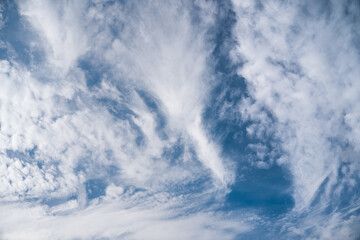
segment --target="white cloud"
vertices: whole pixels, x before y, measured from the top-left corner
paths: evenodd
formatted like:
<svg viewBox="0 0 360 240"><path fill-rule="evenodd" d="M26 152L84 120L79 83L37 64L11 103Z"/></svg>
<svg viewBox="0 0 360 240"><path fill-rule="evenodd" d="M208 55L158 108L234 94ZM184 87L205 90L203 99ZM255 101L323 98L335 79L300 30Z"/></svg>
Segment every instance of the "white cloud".
<svg viewBox="0 0 360 240"><path fill-rule="evenodd" d="M60 72L67 72L69 68L75 64L78 57L86 52L87 48L87 38L85 30L81 23L83 19L81 15L87 6L87 1L64 1L54 2L46 0L38 1L29 1L20 1L19 4L20 14L26 18L37 32L42 40L47 54L47 60L53 64L52 68L56 67L60 68Z"/></svg>
<svg viewBox="0 0 360 240"><path fill-rule="evenodd" d="M216 145L209 140L201 121L201 117L204 102L213 84L214 78L210 75L211 71L207 66L212 48L206 40L206 32L211 25L212 6L202 3L202 7L205 7L203 19L207 19L196 26L192 26L190 13L185 6L189 4L180 3L174 4L164 3L160 5L151 3L144 3L143 5L131 4L119 7L115 3L112 9L99 9L103 12L107 13L99 23L100 26L116 16L116 25L124 25L123 30L118 37L112 40L111 47L104 50L101 45L93 47L101 52L105 51L104 57L107 62L116 68L121 77L131 81L129 84L149 92L158 100L163 111L166 115L168 122L169 130L176 134L183 134L188 135L195 146L200 161L213 172L215 177L224 185L233 182L231 172L220 156ZM95 8L89 11L94 15L101 17L101 13L94 13L99 10ZM125 8L124 14L119 18L117 12ZM110 34L105 32L97 33L101 36Z"/></svg>
<svg viewBox="0 0 360 240"><path fill-rule="evenodd" d="M186 208L177 209L171 209L175 206L177 208L182 205L184 200L180 198L167 199L166 202L159 202L156 195L151 198L139 195L141 196L131 195L122 199L118 198L117 201L104 202L90 206L85 209L67 212L69 208L76 207L71 201L62 207L63 213L59 212L59 209L51 209L39 206L23 205L14 204L1 207L1 225L6 231L2 233L1 237L5 239L65 239L88 239L99 238L120 239L124 238L135 239L188 239L192 238L203 239L232 239L238 234L249 230L252 228L237 217L209 211L197 213L185 213ZM52 212L56 212L58 215L48 215ZM10 216L8 219L3 216ZM17 227L21 223L21 228Z"/></svg>
<svg viewBox="0 0 360 240"><path fill-rule="evenodd" d="M1 237L8 239L60 239L118 238L124 234L139 240L150 235L155 239L167 239L170 233L178 238L229 239L251 228L232 216L209 209L185 215L187 210L194 209L210 199L222 199L233 180L233 172L228 161L220 156L220 147L210 139L201 121L203 106L214 80L208 67L212 46L207 41L206 33L213 20L211 3L197 2L203 12L199 23L195 25L189 11L190 3L157 3L145 5L134 3L114 3L74 1L18 1L20 13L31 25L41 42L37 43L47 58L37 66L23 66L12 60L0 61L0 140L1 176L0 200L2 204L1 214L10 218L1 217ZM108 71L102 77L98 84L89 90L84 70L78 67L79 58L108 66ZM98 178L106 184L105 196L92 199L87 196L87 181ZM163 155L164 151L178 145L183 146L183 152L175 163L169 156ZM148 92L157 103L158 110L151 109L141 95L140 91ZM129 108L129 114L120 118L110 111L120 107ZM166 121L163 127L166 137L159 134L157 118L162 113ZM201 191L189 195L191 185L196 185ZM103 99L114 101L115 107L102 103ZM131 201L133 205L129 206L125 200ZM113 33L113 28L117 28L118 33ZM156 200L157 204L148 204Z"/></svg>
<svg viewBox="0 0 360 240"><path fill-rule="evenodd" d="M358 152L359 138L359 92L360 61L356 42L359 34L354 19L359 19L358 8L355 3L331 1L325 6L317 2L306 1L302 3L275 1L234 1L238 21L234 32L238 40L238 47L233 53L234 60L244 63L237 72L246 79L251 97L255 99L255 104L244 100L241 107L243 115L261 123L259 127L272 130L282 142L281 146L287 155L287 161L283 159L279 162L288 166L293 176L294 186L294 196L297 210L307 210L314 201L322 183L329 179L319 208L324 208L331 203L331 193L339 181L338 170L341 164L341 156L345 150L342 146L348 144L352 151ZM257 110L263 106L269 110L275 119L275 123L267 122ZM253 134L258 131L256 127L249 127L248 132ZM355 156L348 164L353 165L359 160ZM343 14L348 10L348 15Z"/></svg>

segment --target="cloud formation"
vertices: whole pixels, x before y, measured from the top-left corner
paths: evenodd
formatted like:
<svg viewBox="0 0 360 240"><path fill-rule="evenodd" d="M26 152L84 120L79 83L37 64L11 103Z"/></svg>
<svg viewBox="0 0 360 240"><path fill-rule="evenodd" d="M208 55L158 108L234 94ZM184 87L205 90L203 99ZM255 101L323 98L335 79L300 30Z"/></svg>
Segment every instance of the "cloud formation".
<svg viewBox="0 0 360 240"><path fill-rule="evenodd" d="M209 27L213 24L213 4L204 2L154 3L128 3L100 1L63 1L57 2L45 1L20 1L10 7L17 9L21 17L16 24L29 24L34 37L25 42L30 54L36 51L41 57L37 59L31 58L28 67L12 58L1 61L1 183L1 200L6 204L2 214L14 216L1 222L2 236L6 239L24 239L29 237L39 239L63 239L120 238L125 235L137 240L149 235L154 239L165 239L171 234L181 239L201 236L205 239L214 239L220 236L230 239L251 227L247 224L240 224L240 219L201 205L207 202L223 198L233 180L233 173L230 162L220 156L220 147L212 141L202 123L203 105L214 81L209 64L212 46L207 37ZM89 223L93 226L93 231L85 231ZM198 13L191 12L195 7L200 9ZM22 231L17 227L20 223L24 224ZM128 216L118 220L124 214Z"/></svg>
<svg viewBox="0 0 360 240"><path fill-rule="evenodd" d="M275 1L234 1L238 21L234 32L238 40L238 46L233 52L233 60L243 63L237 72L246 79L250 95L256 102L244 100L240 106L243 115L262 123L250 132L259 131L258 128L270 129L280 141L284 155L276 163L288 167L293 177L293 196L296 204L294 211L302 212L317 209L325 215L328 210L332 212L332 217L325 229L315 234L321 239L335 239L333 234L327 234L340 228L343 232L338 234L338 239L346 235L341 223L346 216L337 212L344 211L348 214L359 207L355 190L358 186L357 170L359 151L358 144L360 139L358 133L359 125L359 84L360 68L359 49L357 44L359 40L358 15L359 6L356 1L348 1L344 2L332 1L325 3L306 1L302 3ZM267 121L257 109L266 108L276 121ZM344 165L355 171L343 173ZM343 209L344 201L349 209Z"/></svg>
<svg viewBox="0 0 360 240"><path fill-rule="evenodd" d="M0 7L0 238L11 239L261 239L356 239L359 235L359 160L360 152L359 35L359 4L355 1L304 2L270 1L124 1L90 0L78 1L21 0L14 2L4 1Z"/></svg>

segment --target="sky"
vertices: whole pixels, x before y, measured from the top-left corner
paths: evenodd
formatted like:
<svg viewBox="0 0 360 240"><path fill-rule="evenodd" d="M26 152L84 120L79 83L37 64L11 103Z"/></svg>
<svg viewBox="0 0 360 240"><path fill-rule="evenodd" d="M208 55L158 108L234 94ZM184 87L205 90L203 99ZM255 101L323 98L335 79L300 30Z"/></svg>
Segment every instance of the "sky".
<svg viewBox="0 0 360 240"><path fill-rule="evenodd" d="M174 240L194 239L223 240L301 239L314 240L360 240L360 2L355 0L299 1L277 0L183 0L175 1L107 0L1 0L0 5L0 240L11 240L64 240L161 239Z"/></svg>

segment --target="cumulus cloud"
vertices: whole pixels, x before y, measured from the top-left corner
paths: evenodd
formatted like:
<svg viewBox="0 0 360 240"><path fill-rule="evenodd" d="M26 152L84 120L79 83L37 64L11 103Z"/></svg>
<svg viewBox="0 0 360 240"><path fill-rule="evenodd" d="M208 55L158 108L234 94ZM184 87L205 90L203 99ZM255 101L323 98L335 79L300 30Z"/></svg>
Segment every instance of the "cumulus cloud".
<svg viewBox="0 0 360 240"><path fill-rule="evenodd" d="M197 1L118 1L96 0L82 1L20 0L13 4L0 4L0 27L9 31L7 26L25 26L12 33L27 38L19 44L1 33L0 47L8 52L0 57L0 237L6 239L235 239L241 235L245 238L268 227L273 234L287 238L330 239L356 238L360 203L358 199L360 142L359 70L359 4L355 1L321 3L310 1L300 3L279 1ZM261 209L234 210L237 203L258 202L262 204L283 202L283 194L290 194L295 202L294 208L272 218ZM221 119L241 126L225 126L238 132L222 146L208 123ZM291 172L290 191L286 183L270 186L265 175L274 170L274 175ZM245 84L239 88L223 83L234 67ZM214 98L220 115L208 120L204 115ZM249 171L254 182L259 172L264 173L263 181L245 186L245 171ZM225 144L234 145L241 158L235 165L238 155L224 152L229 147ZM238 188L243 189L234 201L228 194ZM9 5L18 15L7 15ZM270 196L269 203L262 199L262 194ZM267 187L271 193L256 192ZM236 140L240 135L245 136L241 143ZM229 32L213 29L227 27ZM258 198L250 196L255 191Z"/></svg>
<svg viewBox="0 0 360 240"><path fill-rule="evenodd" d="M360 70L358 66L360 62L358 45L359 35L358 23L359 19L359 4L355 1L330 1L326 3L306 1L301 3L281 1L233 1L237 15L237 24L234 32L239 44L232 54L235 63L240 61L242 65L237 72L246 79L250 96L256 101L243 100L241 108L242 115L262 124L248 129L251 133L257 132L263 128L272 130L280 140L284 156L278 163L289 168L293 176L294 188L293 196L296 202L296 211L307 211L316 205L318 209L324 209L334 204L334 193L336 188L340 188L339 184L345 186L351 185L351 181L343 181L339 170L343 164L343 154L347 151L358 152L359 135L357 133L359 126L358 112ZM267 121L257 109L266 108L276 121ZM359 159L355 154L348 158L347 164L354 166ZM324 236L320 239L329 239ZM337 223L341 222L340 217Z"/></svg>
<svg viewBox="0 0 360 240"><path fill-rule="evenodd" d="M45 56L27 66L9 58L0 62L0 115L1 201L4 205L2 215L12 215L11 219L1 218L1 236L6 239L47 238L59 239L120 238L126 236L136 239L152 236L153 239L166 239L171 234L179 239L191 238L216 239L220 237L230 239L251 227L247 224L242 224L240 219L212 209L202 208L202 204L224 198L233 179L233 171L229 160L222 158L220 148L210 137L202 122L202 115L205 101L214 81L209 64L212 47L207 35L213 23L213 4L204 2L148 3L93 1L29 1L17 1L21 24L29 24L34 35L27 42L37 42L37 49ZM98 77L94 78L94 68L99 70ZM93 230L89 231L89 223Z"/></svg>

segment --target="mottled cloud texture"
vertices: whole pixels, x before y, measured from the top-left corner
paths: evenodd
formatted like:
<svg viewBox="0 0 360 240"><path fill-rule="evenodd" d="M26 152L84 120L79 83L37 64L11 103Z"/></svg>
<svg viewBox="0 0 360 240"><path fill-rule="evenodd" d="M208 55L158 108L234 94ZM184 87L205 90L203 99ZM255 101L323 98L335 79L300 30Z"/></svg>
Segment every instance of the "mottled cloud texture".
<svg viewBox="0 0 360 240"><path fill-rule="evenodd" d="M27 0L9 1L0 3L0 239L283 239L355 239L359 236L360 104L359 3L355 1L303 2L271 1L123 1L89 0L77 1Z"/></svg>

